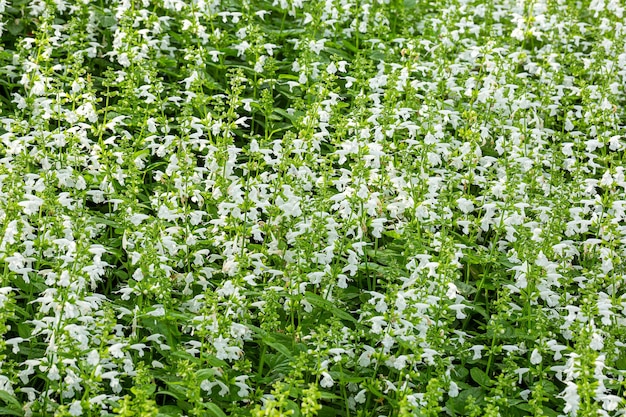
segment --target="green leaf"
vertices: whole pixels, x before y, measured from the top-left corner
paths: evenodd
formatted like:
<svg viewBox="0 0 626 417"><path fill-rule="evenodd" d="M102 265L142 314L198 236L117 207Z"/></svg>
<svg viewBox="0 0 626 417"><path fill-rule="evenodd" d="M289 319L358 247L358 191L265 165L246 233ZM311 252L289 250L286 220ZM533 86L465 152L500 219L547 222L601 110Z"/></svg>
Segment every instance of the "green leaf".
<svg viewBox="0 0 626 417"><path fill-rule="evenodd" d="M119 228L120 224L118 222L102 217L93 216L92 219L98 224L104 224L115 228Z"/></svg>
<svg viewBox="0 0 626 417"><path fill-rule="evenodd" d="M395 230L385 230L387 231L383 231L382 234L392 238L395 239L402 239L403 236L397 231Z"/></svg>
<svg viewBox="0 0 626 417"><path fill-rule="evenodd" d="M335 417L339 415L342 415L342 410L340 410L336 408L328 406L322 406L322 408L318 413L318 417Z"/></svg>
<svg viewBox="0 0 626 417"><path fill-rule="evenodd" d="M303 414L301 414L299 405L295 402L293 400L287 399L287 405L286 409L294 412L291 415L291 417L299 417Z"/></svg>
<svg viewBox="0 0 626 417"><path fill-rule="evenodd" d="M490 317L488 313L487 313L485 309L476 303L475 302L472 306L471 304L471 309L482 315L485 319L489 319Z"/></svg>
<svg viewBox="0 0 626 417"><path fill-rule="evenodd" d="M157 394L167 395L177 400L181 399L180 398L179 394L177 394L171 391L165 390L159 390L158 392L157 390ZM176 408L178 408L177 406Z"/></svg>
<svg viewBox="0 0 626 417"><path fill-rule="evenodd" d="M206 407L209 414L207 415L218 417L227 417L226 415L216 404L212 403L206 403Z"/></svg>
<svg viewBox="0 0 626 417"><path fill-rule="evenodd" d="M0 390L0 400L4 401L6 403L5 404L9 405L13 408L21 409L21 405L19 401L12 395L8 392L3 390Z"/></svg>
<svg viewBox="0 0 626 417"><path fill-rule="evenodd" d="M491 385L492 383L491 379L490 379L486 373L479 368L470 368L470 374L472 379L477 383L482 386L487 387Z"/></svg>
<svg viewBox="0 0 626 417"><path fill-rule="evenodd" d="M201 359L211 366L218 368L225 368L223 369L229 368L229 367L228 363L223 360L220 359L213 355L207 354L201 354Z"/></svg>
<svg viewBox="0 0 626 417"><path fill-rule="evenodd" d="M615 362L615 367L616 365L617 369L626 369L626 352L624 351L622 351L619 357Z"/></svg>
<svg viewBox="0 0 626 417"><path fill-rule="evenodd" d="M346 51L338 48L335 48L331 46L325 46L325 51L331 54L337 55L339 57L347 60L351 60L352 58Z"/></svg>
<svg viewBox="0 0 626 417"><path fill-rule="evenodd" d="M288 348L281 344L276 342L264 339L263 342L274 349L281 354L287 358L291 360L293 359L293 355L292 354L289 350Z"/></svg>
<svg viewBox="0 0 626 417"><path fill-rule="evenodd" d="M515 404L514 407L521 410L531 412L533 411L533 407L527 403L517 403L519 404Z"/></svg>
<svg viewBox="0 0 626 417"><path fill-rule="evenodd" d="M354 53L357 54L359 51L359 49L352 43L346 39L342 39L341 42L342 46Z"/></svg>
<svg viewBox="0 0 626 417"><path fill-rule="evenodd" d="M543 413L548 417L558 417L560 414L554 410L546 406L543 406L542 409Z"/></svg>
<svg viewBox="0 0 626 417"><path fill-rule="evenodd" d="M40 292L44 291L47 287L43 282L41 282L37 279L30 279L30 283L26 283L21 276L16 276L16 278L11 282L25 294L29 294L33 292ZM23 309L20 310L24 311Z"/></svg>
<svg viewBox="0 0 626 417"><path fill-rule="evenodd" d="M465 380L465 379L469 373L469 372L466 367L457 366L459 367L455 367L455 368L453 371L459 379L460 380Z"/></svg>
<svg viewBox="0 0 626 417"><path fill-rule="evenodd" d="M295 117L291 115L284 110L279 108L275 108L272 112L276 113L286 119L291 121L291 120Z"/></svg>
<svg viewBox="0 0 626 417"><path fill-rule="evenodd" d="M281 355L291 361L294 357L290 349L278 340L278 338L260 328L253 325L248 326L255 334L261 341L261 342L277 351ZM281 335L275 335L278 336L283 336Z"/></svg>
<svg viewBox="0 0 626 417"><path fill-rule="evenodd" d="M342 383L353 383L358 384L364 381L368 377L362 376L351 376L345 373L338 373L338 380Z"/></svg>
<svg viewBox="0 0 626 417"><path fill-rule="evenodd" d="M8 22L7 29L11 35L16 36L22 32L25 28L25 26L20 19L16 19Z"/></svg>
<svg viewBox="0 0 626 417"><path fill-rule="evenodd" d="M384 265L379 264L374 262L362 262L357 266L358 270L363 272L367 271L371 272L375 272L384 276L385 275L387 274L389 267Z"/></svg>
<svg viewBox="0 0 626 417"><path fill-rule="evenodd" d="M27 324L20 321L17 325L18 332L19 336L25 339L27 339L31 336L32 332L32 328Z"/></svg>
<svg viewBox="0 0 626 417"><path fill-rule="evenodd" d="M285 79L288 80L297 81L299 80L299 76L292 74L279 74L278 77L279 80Z"/></svg>
<svg viewBox="0 0 626 417"><path fill-rule="evenodd" d="M206 369L201 369L196 372L196 376L197 380L202 381L206 379L211 378L215 376L216 372L214 369L210 368L204 368Z"/></svg>
<svg viewBox="0 0 626 417"><path fill-rule="evenodd" d="M339 396L330 392L324 391L320 391L320 398L322 399L329 400L333 400L340 399L343 398Z"/></svg>
<svg viewBox="0 0 626 417"><path fill-rule="evenodd" d="M476 405L480 405L483 401L485 394L483 389L478 387L473 387L471 388L462 390L457 397L451 398L446 402L446 407L455 413L461 415L465 415L465 407L467 403L470 396L474 397Z"/></svg>
<svg viewBox="0 0 626 417"><path fill-rule="evenodd" d="M22 410L18 410L4 407L0 407L0 415L5 416L24 416L24 412Z"/></svg>
<svg viewBox="0 0 626 417"><path fill-rule="evenodd" d="M167 343L170 347L178 345L178 340L180 340L180 333L175 323L171 323L166 320L160 320L150 317L140 317L139 319L142 326L146 329L148 329L151 334L162 334L166 339ZM157 350L163 353L164 356L176 356L195 362L200 360L192 355L190 355L183 351L171 350L161 351L160 347L156 346Z"/></svg>
<svg viewBox="0 0 626 417"><path fill-rule="evenodd" d="M283 376L290 373L294 367L291 364L292 360L286 357L279 353L266 353L264 357L265 357L265 362L268 370L265 377L269 383L270 383L278 379L282 379Z"/></svg>
<svg viewBox="0 0 626 417"><path fill-rule="evenodd" d="M454 282L458 289L461 294L465 296L471 295L477 292L477 290L474 286L466 284L462 281L456 280Z"/></svg>
<svg viewBox="0 0 626 417"><path fill-rule="evenodd" d="M530 334L526 331L519 329L515 329L511 327L506 327L503 333L497 332L496 334L493 329L489 329L486 333L487 338L494 338L504 340L535 340L535 336L532 334Z"/></svg>
<svg viewBox="0 0 626 417"><path fill-rule="evenodd" d="M174 405L166 405L164 406L159 408L159 412L156 417L170 417L175 416L177 417L182 415L183 411L178 407Z"/></svg>
<svg viewBox="0 0 626 417"><path fill-rule="evenodd" d="M101 15L99 19L100 21L100 25L104 28L110 28L116 24L117 22L117 18L116 20L115 16L109 15Z"/></svg>
<svg viewBox="0 0 626 417"><path fill-rule="evenodd" d="M340 309L334 304L318 295L311 292L306 292L305 295L306 300L310 302L314 306L322 309L331 313L341 319L355 323L358 321L348 313Z"/></svg>
<svg viewBox="0 0 626 417"><path fill-rule="evenodd" d="M397 251L390 249L381 249L375 250L371 249L367 249L366 253L370 258L374 260L378 263L384 265L389 265L397 263L402 257L402 254Z"/></svg>

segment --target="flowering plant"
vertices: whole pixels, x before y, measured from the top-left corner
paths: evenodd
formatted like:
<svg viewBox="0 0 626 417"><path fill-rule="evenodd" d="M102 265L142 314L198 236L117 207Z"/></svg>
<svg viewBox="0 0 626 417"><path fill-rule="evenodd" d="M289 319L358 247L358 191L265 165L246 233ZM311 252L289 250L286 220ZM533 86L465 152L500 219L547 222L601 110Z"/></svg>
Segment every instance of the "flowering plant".
<svg viewBox="0 0 626 417"><path fill-rule="evenodd" d="M23 416L439 416L618 416L626 413L626 272L626 182L624 174L626 119L626 30L623 6L616 0L485 1L481 0L193 0L0 0L0 334L0 414Z"/></svg>

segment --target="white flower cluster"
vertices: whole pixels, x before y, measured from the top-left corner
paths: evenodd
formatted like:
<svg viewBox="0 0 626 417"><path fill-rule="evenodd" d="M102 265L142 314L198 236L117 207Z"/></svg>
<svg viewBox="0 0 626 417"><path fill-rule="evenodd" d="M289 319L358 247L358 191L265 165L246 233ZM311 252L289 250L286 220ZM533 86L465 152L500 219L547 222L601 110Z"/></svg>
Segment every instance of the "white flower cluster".
<svg viewBox="0 0 626 417"><path fill-rule="evenodd" d="M615 416L623 414L626 314L626 182L623 162L626 149L626 32L620 1L510 1L454 0L443 2L363 0L310 1L118 0L103 3L73 0L0 2L0 100L0 263L0 391L12 414L81 416L144 410L147 416L180 407L180 413L218 415L221 407L235 414L276 415L299 406L313 416L323 405L328 413L431 414L516 415L522 412Z"/></svg>

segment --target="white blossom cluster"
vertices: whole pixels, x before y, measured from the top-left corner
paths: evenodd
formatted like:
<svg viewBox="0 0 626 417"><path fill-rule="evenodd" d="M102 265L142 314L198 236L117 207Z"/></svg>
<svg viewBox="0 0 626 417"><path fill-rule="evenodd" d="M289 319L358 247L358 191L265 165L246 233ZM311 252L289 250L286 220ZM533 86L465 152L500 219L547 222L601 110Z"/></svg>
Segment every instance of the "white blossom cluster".
<svg viewBox="0 0 626 417"><path fill-rule="evenodd" d="M626 27L620 1L346 0L110 0L0 0L0 266L0 399L18 415L277 415L297 407L301 415L331 414L511 416L515 415L618 416L626 412L626 176Z"/></svg>

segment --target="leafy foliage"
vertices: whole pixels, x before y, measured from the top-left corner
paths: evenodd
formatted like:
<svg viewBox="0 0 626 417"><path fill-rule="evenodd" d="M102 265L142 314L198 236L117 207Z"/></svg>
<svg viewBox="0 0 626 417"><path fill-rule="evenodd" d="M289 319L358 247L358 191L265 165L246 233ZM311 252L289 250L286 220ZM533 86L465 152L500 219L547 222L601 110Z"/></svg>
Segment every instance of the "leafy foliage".
<svg viewBox="0 0 626 417"><path fill-rule="evenodd" d="M0 0L0 280L0 414L22 416L442 416L618 416L624 413L626 299L624 280L626 197L624 162L626 35L620 2L440 0L219 1L141 0L100 1L48 0Z"/></svg>

